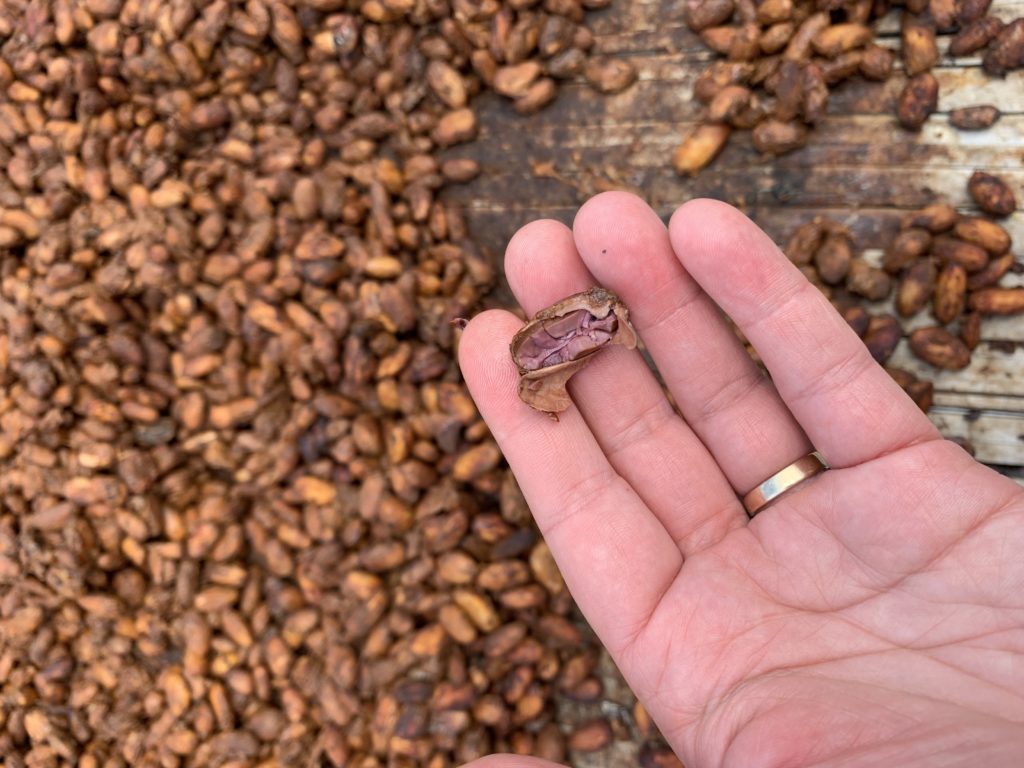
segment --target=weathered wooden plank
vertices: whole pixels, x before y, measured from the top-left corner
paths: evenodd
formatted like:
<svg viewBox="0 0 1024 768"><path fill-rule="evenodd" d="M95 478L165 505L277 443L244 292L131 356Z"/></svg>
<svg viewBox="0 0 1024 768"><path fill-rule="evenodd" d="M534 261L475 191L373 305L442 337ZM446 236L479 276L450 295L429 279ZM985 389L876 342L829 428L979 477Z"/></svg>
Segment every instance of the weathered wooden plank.
<svg viewBox="0 0 1024 768"><path fill-rule="evenodd" d="M545 111L554 115L572 116L570 123L592 122L607 114L666 121L697 118L703 106L692 97L693 83L710 60L707 56L686 57L668 54L631 57L638 70L638 82L621 93L605 97L599 103L591 87L583 81L564 82L559 90L559 98ZM1008 74L1005 80L990 78L977 67L953 67L943 65L933 70L939 84L939 109L943 111L971 104L996 103L1005 114L1024 114L1024 71L1017 70ZM905 77L897 72L883 84L852 78L831 91L829 105L830 114L892 114Z"/></svg>
<svg viewBox="0 0 1024 768"><path fill-rule="evenodd" d="M859 249L882 249L888 245L897 231L904 211L891 208L865 208L854 211L844 207L830 208L809 207L805 208L788 207L782 208L772 206L747 209L747 213L778 242L783 243L797 226L819 215L826 216L838 221L850 228ZM1000 223L1010 232L1019 253L1024 245L1024 217L1015 216ZM960 208L963 212L976 213L972 206ZM667 210L665 214L670 215L671 211Z"/></svg>
<svg viewBox="0 0 1024 768"><path fill-rule="evenodd" d="M683 2L632 2L622 4L603 14L595 14L588 22L595 34L597 49L604 53L617 53L629 51L674 51L698 38L686 28ZM883 40L899 37L900 31L900 11L895 10L876 23L876 34ZM1024 16L1024 2L1014 1L994 4L990 14L1007 21ZM940 35L940 40L949 39L953 35Z"/></svg>
<svg viewBox="0 0 1024 768"><path fill-rule="evenodd" d="M975 132L961 131L950 125L946 114L934 116L910 142L907 134L890 115L830 115L818 125L806 150L778 158L780 164L799 164L807 159L817 164L841 164L855 162L860 165L933 165L970 168L1004 162L1008 151L1017 148L1024 150L1024 114L1004 116L989 129ZM601 123L577 125L544 122L524 136L522 123L513 119L484 127L481 131L481 143L453 150L452 156L469 155L488 166L519 165L523 158L493 153L494 146L531 142L545 161L566 159L591 164L605 160L609 151L636 151L630 161L650 164L642 153L653 153L658 164L662 164L686 133L698 123L692 121L664 122L625 117Z"/></svg>
<svg viewBox="0 0 1024 768"><path fill-rule="evenodd" d="M816 127L812 144L860 143L899 138L925 151L933 153L942 149L954 153L961 147L960 157L971 159L976 151L994 151L1024 145L1024 113L1004 113L989 129L974 131L963 131L950 125L948 112L938 111L917 133L910 133L900 127L892 115L869 113L845 113L837 111L827 115ZM699 122L699 114L693 115L695 119L665 120L641 113L599 115L600 121L580 122L562 119L563 115L553 113L538 121L513 115L510 110L506 120L491 122L480 127L480 138L495 140L522 135L524 126L530 125L530 139L536 142L561 141L561 146L552 147L551 151L580 147L597 148L620 143L656 141L665 136L675 139L689 127ZM460 146L448 151L457 153L476 144ZM476 147L479 152L486 153L486 148Z"/></svg>
<svg viewBox="0 0 1024 768"><path fill-rule="evenodd" d="M1024 419L1018 414L1003 413L996 411L980 411L940 405L933 408L929 415L941 433L948 438L964 438L974 446L976 458L986 463L1005 465L1024 465Z"/></svg>
<svg viewBox="0 0 1024 768"><path fill-rule="evenodd" d="M914 357L904 340L899 346L890 361L893 365L904 368L918 375L931 379L934 383L937 391L945 393L984 394L1004 397L1019 396L1024 401L1024 378L1024 347L1017 345L1010 349L984 342L974 351L970 365L962 371L943 371L937 370Z"/></svg>
<svg viewBox="0 0 1024 768"><path fill-rule="evenodd" d="M817 216L828 216L848 226L853 233L858 249L880 249L889 243L897 230L903 211L890 208L861 208L854 212L848 208L808 207L748 206L744 211L778 242L782 243L797 226ZM466 207L466 215L475 231L481 232L481 243L494 254L501 254L509 237L519 226L538 218L555 218L569 225L585 196L581 193L579 201L571 205L561 206L533 204L494 207L486 201L478 201L479 205ZM1024 246L1024 219L1014 217L1005 223L1016 242ZM684 200L657 207L658 212L666 221L676 207Z"/></svg>
<svg viewBox="0 0 1024 768"><path fill-rule="evenodd" d="M778 204L821 207L889 206L903 208L919 207L932 202L940 192L955 205L965 206L970 203L963 188L970 169L918 168L911 173L905 168L800 165L786 166L779 163L765 162L741 167L725 164L716 172L702 174L694 179L681 179L664 170L664 162L657 167L633 166L628 176L644 189L653 206L669 205L695 197L712 197L743 206ZM527 190L541 195L553 205L570 205L579 198L577 189L555 179L538 179L528 172L489 173L482 176L474 185L482 199L493 200L504 191L525 202ZM1024 181L1024 171L1013 170L1001 173L1018 188ZM602 186L589 183L582 187L583 191L599 192ZM627 181L616 179L608 187Z"/></svg>

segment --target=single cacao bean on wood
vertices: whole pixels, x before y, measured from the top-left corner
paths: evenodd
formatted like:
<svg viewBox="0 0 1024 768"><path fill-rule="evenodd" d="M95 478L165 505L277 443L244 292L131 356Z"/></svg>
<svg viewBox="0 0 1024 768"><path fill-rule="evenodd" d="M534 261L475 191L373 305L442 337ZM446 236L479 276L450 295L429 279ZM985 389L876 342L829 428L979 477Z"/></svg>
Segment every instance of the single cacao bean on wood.
<svg viewBox="0 0 1024 768"><path fill-rule="evenodd" d="M1013 213L1017 207L1014 194L1008 183L998 176L981 171L974 171L968 182L968 190L975 202L984 212L997 217L1006 217Z"/></svg>
<svg viewBox="0 0 1024 768"><path fill-rule="evenodd" d="M729 125L703 124L694 129L684 140L674 153L672 163L677 173L684 175L695 175L710 163L724 147L732 130Z"/></svg>
<svg viewBox="0 0 1024 768"><path fill-rule="evenodd" d="M913 130L919 130L929 116L936 111L938 102L938 83L932 72L923 72L908 80L898 99L897 114L900 123L906 128Z"/></svg>
<svg viewBox="0 0 1024 768"><path fill-rule="evenodd" d="M970 107L955 109L950 112L950 123L961 130L982 130L990 127L999 119L1001 112L993 105L978 105Z"/></svg>
<svg viewBox="0 0 1024 768"><path fill-rule="evenodd" d="M972 292L969 301L970 308L984 315L1011 315L1024 313L1024 288L987 288Z"/></svg>
<svg viewBox="0 0 1024 768"><path fill-rule="evenodd" d="M949 370L962 370L969 365L971 356L970 351L962 340L943 328L937 327L929 327L915 330L910 334L909 343L912 352L922 360L938 368Z"/></svg>

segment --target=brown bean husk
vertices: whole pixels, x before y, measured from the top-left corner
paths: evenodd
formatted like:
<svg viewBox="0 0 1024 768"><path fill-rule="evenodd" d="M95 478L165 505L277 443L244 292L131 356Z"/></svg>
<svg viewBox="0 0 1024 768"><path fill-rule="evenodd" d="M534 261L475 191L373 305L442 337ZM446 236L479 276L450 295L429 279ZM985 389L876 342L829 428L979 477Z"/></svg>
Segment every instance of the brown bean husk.
<svg viewBox="0 0 1024 768"><path fill-rule="evenodd" d="M633 350L637 345L638 337L629 319L629 311L616 295L602 288L593 288L586 291L570 296L539 312L513 337L510 347L511 354L520 374L518 393L523 402L535 409L553 415L568 408L572 401L566 389L566 385L571 376L584 367L600 349L617 344ZM533 370L524 367L521 352L524 343L544 327L544 322L568 315L579 310L584 310L598 319L606 318L610 313L615 315L617 324L613 335L609 341L589 349L574 360Z"/></svg>

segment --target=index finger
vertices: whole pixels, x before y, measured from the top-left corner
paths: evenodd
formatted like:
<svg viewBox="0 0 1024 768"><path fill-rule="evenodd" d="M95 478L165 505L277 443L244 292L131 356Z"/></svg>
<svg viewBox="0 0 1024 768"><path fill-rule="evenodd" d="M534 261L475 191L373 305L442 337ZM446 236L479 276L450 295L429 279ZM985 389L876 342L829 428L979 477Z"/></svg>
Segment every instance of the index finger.
<svg viewBox="0 0 1024 768"><path fill-rule="evenodd" d="M554 421L518 400L516 388L518 373L509 354L509 341L523 323L508 312L488 311L474 318L465 330L459 345L459 362L472 395L519 482L524 495L578 605L613 655L625 649L643 629L682 566L682 555L670 535L629 484L615 472L578 410L572 406Z"/></svg>
<svg viewBox="0 0 1024 768"><path fill-rule="evenodd" d="M925 415L873 359L862 342L821 293L815 289L764 232L735 208L713 200L694 200L677 209L670 222L670 237L675 251L691 275L734 321L757 350L781 396L818 450L836 467L857 464L913 443L938 437L938 432Z"/></svg>

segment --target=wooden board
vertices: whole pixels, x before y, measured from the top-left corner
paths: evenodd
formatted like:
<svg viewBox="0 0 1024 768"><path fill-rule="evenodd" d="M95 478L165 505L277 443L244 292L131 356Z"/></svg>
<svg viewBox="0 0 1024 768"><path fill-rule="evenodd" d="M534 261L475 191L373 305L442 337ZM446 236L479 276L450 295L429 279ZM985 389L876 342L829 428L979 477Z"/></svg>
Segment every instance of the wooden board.
<svg viewBox="0 0 1024 768"><path fill-rule="evenodd" d="M717 161L696 179L678 178L668 163L683 134L699 119L700 105L692 99L692 84L712 56L683 24L683 0L622 0L591 16L597 52L629 58L638 67L638 82L622 94L601 97L581 81L564 84L554 105L529 119L516 115L507 102L492 95L479 99L480 140L451 150L451 156L473 157L484 170L475 182L450 190L449 197L465 206L470 227L478 241L499 257L516 227L543 216L570 222L581 202L603 189L628 188L642 195L665 219L683 201L700 196L718 198L740 206L778 242L805 219L822 213L850 224L859 246L873 256L896 231L901 213L942 196L966 212L972 209L965 182L975 168L996 171L1012 182L1024 201L1024 71L994 80L981 71L978 57L952 58L945 53L949 38L939 39L943 56L935 73L940 83L940 109L916 135L898 127L892 108L905 79L900 71L884 84L852 80L832 92L827 119L812 133L808 147L781 158L764 158L752 147L749 132L738 132ZM932 418L946 435L971 439L979 459L1007 468L1024 466L1024 326L1024 317L988 322L970 368L960 373L935 372L912 358L902 344L893 362L930 376L938 388ZM949 125L948 110L981 102L998 105L1004 116L988 131L962 132ZM1024 15L1024 0L996 0L992 12L1008 20ZM898 46L898 20L895 15L879 22L882 44ZM1024 215L1017 213L1007 221L1019 254L1024 243ZM1007 470L1024 479L1024 470Z"/></svg>

